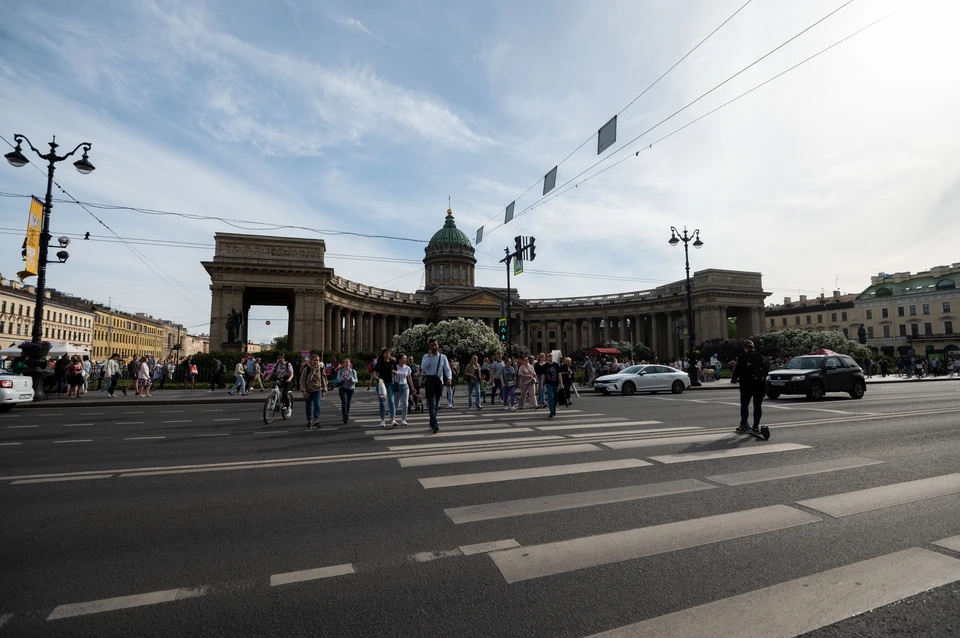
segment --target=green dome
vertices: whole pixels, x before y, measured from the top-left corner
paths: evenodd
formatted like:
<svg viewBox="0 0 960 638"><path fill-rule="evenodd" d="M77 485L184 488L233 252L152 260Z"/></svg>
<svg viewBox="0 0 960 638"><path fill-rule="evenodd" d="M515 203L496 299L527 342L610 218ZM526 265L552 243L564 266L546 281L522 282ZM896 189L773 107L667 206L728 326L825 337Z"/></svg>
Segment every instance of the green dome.
<svg viewBox="0 0 960 638"><path fill-rule="evenodd" d="M456 227L453 215L452 210L448 209L445 221L444 226L433 235L428 245L436 245L445 244L460 245L472 247L471 243L465 234Z"/></svg>

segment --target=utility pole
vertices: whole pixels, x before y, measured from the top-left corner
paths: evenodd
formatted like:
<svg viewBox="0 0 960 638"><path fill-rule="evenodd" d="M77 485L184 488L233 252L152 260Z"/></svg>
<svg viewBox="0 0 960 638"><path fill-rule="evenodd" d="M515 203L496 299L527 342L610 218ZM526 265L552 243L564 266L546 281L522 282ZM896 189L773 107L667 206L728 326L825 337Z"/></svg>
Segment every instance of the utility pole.
<svg viewBox="0 0 960 638"><path fill-rule="evenodd" d="M511 312L511 286L510 282L511 272L511 268L515 259L521 262L524 260L533 261L536 255L535 250L535 237L527 237L517 236L515 239L515 249L512 253L509 248L505 248L505 258L500 261L506 265L507 278L506 323L507 327L506 334L507 351L508 357L512 348L513 328L512 329L513 318ZM521 273L523 269L518 269L517 274Z"/></svg>

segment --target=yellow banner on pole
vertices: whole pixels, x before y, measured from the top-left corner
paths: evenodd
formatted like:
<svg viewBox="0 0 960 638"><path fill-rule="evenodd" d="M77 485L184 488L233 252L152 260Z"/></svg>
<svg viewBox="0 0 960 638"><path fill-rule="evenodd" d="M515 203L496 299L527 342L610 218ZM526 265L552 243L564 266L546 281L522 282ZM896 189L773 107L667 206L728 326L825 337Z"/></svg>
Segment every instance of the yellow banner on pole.
<svg viewBox="0 0 960 638"><path fill-rule="evenodd" d="M18 276L22 283L25 278L38 275L39 249L43 211L43 205L41 201L35 197L32 197L29 213L27 232L25 244L26 257L24 270L19 272Z"/></svg>

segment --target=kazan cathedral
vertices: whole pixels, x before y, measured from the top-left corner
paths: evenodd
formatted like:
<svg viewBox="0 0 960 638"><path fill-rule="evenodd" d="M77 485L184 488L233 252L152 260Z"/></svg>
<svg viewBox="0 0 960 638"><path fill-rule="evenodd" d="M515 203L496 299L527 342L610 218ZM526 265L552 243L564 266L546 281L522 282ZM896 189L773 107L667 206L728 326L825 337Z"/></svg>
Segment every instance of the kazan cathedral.
<svg viewBox="0 0 960 638"><path fill-rule="evenodd" d="M424 248L424 289L410 293L373 287L339 277L324 262L325 240L225 233L215 233L216 249L212 261L201 262L211 278L211 349L237 347L227 342L226 317L237 310L243 318L239 343L246 343L249 310L252 305L286 306L289 313L288 331L291 351L318 349L339 352L369 352L390 344L393 336L416 324L459 318L482 321L495 330L508 294L506 288L480 287L475 285L475 250L467 236L457 227L453 210L448 208L442 226ZM672 359L682 354L684 335L682 324L686 311L685 282L679 281L650 289L603 295L525 300L516 287L511 289L511 312L519 322L514 341L528 346L533 353L554 348L566 352L612 340L647 343L660 358ZM762 332L765 294L760 273L706 268L693 274L693 303L698 341L727 337L727 318L735 318L741 335ZM539 239L542 247L550 238Z"/></svg>

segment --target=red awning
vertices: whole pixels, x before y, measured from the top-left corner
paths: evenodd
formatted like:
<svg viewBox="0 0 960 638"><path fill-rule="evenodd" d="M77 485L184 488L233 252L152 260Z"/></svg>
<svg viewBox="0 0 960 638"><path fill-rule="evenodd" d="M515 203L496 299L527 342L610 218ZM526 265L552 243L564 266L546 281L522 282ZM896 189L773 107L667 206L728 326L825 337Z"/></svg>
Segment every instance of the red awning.
<svg viewBox="0 0 960 638"><path fill-rule="evenodd" d="M596 347L586 352L586 356L607 356L622 355L622 352L615 348L608 348Z"/></svg>

